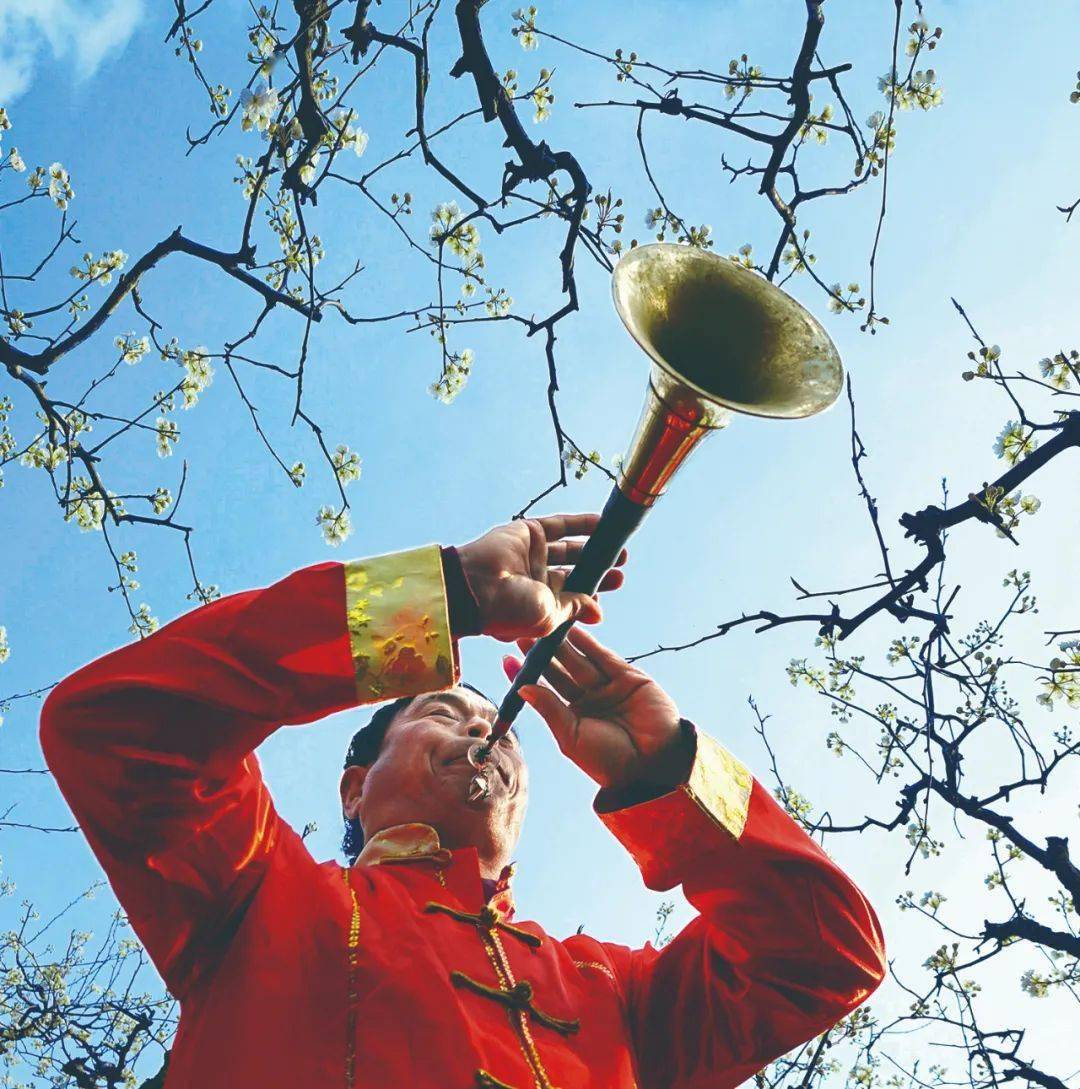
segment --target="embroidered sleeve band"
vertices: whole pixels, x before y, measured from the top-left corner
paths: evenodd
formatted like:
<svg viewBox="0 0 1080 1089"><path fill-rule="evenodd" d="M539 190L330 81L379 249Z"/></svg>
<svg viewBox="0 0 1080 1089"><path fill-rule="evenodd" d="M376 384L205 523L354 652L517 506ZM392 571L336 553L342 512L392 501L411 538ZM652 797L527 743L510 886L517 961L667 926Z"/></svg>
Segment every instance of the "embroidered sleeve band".
<svg viewBox="0 0 1080 1089"><path fill-rule="evenodd" d="M452 686L460 676L451 636L441 556L437 545L345 562L346 614L358 699L362 703L438 690Z"/></svg>
<svg viewBox="0 0 1080 1089"><path fill-rule="evenodd" d="M689 796L717 823L737 840L741 837L747 821L753 778L749 770L719 743L703 731L698 731L698 749L688 782L684 788Z"/></svg>

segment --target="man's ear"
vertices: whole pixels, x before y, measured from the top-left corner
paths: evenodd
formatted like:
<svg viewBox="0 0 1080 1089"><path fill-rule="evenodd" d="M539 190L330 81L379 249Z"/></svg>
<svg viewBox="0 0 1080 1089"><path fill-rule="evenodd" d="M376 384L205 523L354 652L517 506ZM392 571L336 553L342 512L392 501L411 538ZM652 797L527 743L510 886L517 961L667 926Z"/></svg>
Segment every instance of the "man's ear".
<svg viewBox="0 0 1080 1089"><path fill-rule="evenodd" d="M369 769L362 766L350 766L343 771L340 782L340 793L343 813L346 819L355 819L358 815L358 810L365 780Z"/></svg>

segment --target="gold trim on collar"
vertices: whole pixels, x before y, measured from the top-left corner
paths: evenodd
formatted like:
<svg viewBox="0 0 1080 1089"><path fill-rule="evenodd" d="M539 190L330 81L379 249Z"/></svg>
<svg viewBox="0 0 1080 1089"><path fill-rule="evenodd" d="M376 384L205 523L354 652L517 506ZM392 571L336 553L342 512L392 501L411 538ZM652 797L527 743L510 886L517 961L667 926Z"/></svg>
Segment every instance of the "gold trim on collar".
<svg viewBox="0 0 1080 1089"><path fill-rule="evenodd" d="M421 823L409 823L392 827L376 833L366 841L357 859L357 864L376 865L390 861L418 861L428 859L447 866L453 856L450 851L441 847L437 831L431 826Z"/></svg>
<svg viewBox="0 0 1080 1089"><path fill-rule="evenodd" d="M420 821L390 827L374 834L365 843L356 861L356 865L374 865L431 861L437 866L436 875L444 886L443 870L450 866L454 852L442 847L437 829ZM506 922L513 916L515 907L510 883L516 868L516 863L506 866L495 884L494 890L486 906L500 922Z"/></svg>

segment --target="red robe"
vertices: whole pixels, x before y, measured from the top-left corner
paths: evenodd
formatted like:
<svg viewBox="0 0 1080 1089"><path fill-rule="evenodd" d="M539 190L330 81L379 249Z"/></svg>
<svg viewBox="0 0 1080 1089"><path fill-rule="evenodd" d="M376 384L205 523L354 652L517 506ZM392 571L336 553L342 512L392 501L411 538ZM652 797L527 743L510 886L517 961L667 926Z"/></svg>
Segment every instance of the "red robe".
<svg viewBox="0 0 1080 1089"><path fill-rule="evenodd" d="M441 850L432 828L409 824L372 838L355 866L314 862L297 833L278 817L252 750L283 723L304 724L365 701L448 687L459 676L436 547L367 560L313 565L261 590L239 593L191 611L150 637L93 661L57 686L44 705L41 736L46 759L134 927L182 1009L166 1089L398 1089L554 1089L728 1089L865 1001L885 973L882 937L874 912L858 889L731 755L701 731L689 780L665 796L609 812L598 798L598 815L635 858L650 889L681 886L699 915L665 947L633 949L582 935L555 940L536 923L515 921L506 880L486 905L475 850Z"/></svg>

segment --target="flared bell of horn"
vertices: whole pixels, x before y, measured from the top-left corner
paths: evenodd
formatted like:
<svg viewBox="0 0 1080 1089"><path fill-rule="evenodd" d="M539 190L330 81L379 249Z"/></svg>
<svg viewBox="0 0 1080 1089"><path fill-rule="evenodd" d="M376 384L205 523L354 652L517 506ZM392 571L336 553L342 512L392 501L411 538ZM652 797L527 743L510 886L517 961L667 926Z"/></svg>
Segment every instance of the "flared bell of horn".
<svg viewBox="0 0 1080 1089"><path fill-rule="evenodd" d="M681 245L660 243L633 248L617 265L612 279L615 307L632 336L664 371L710 401L742 413L775 418L799 418L815 414L832 404L842 388L843 370L836 347L819 322L794 299L756 273L714 253Z"/></svg>
<svg viewBox="0 0 1080 1089"><path fill-rule="evenodd" d="M705 434L727 424L731 411L770 418L801 418L820 412L836 400L845 377L837 349L819 322L795 300L756 273L715 254L682 245L658 243L634 248L617 264L612 281L615 307L628 330L653 361L645 404L620 472L619 489L635 503L650 507L664 490L664 486Z"/></svg>

